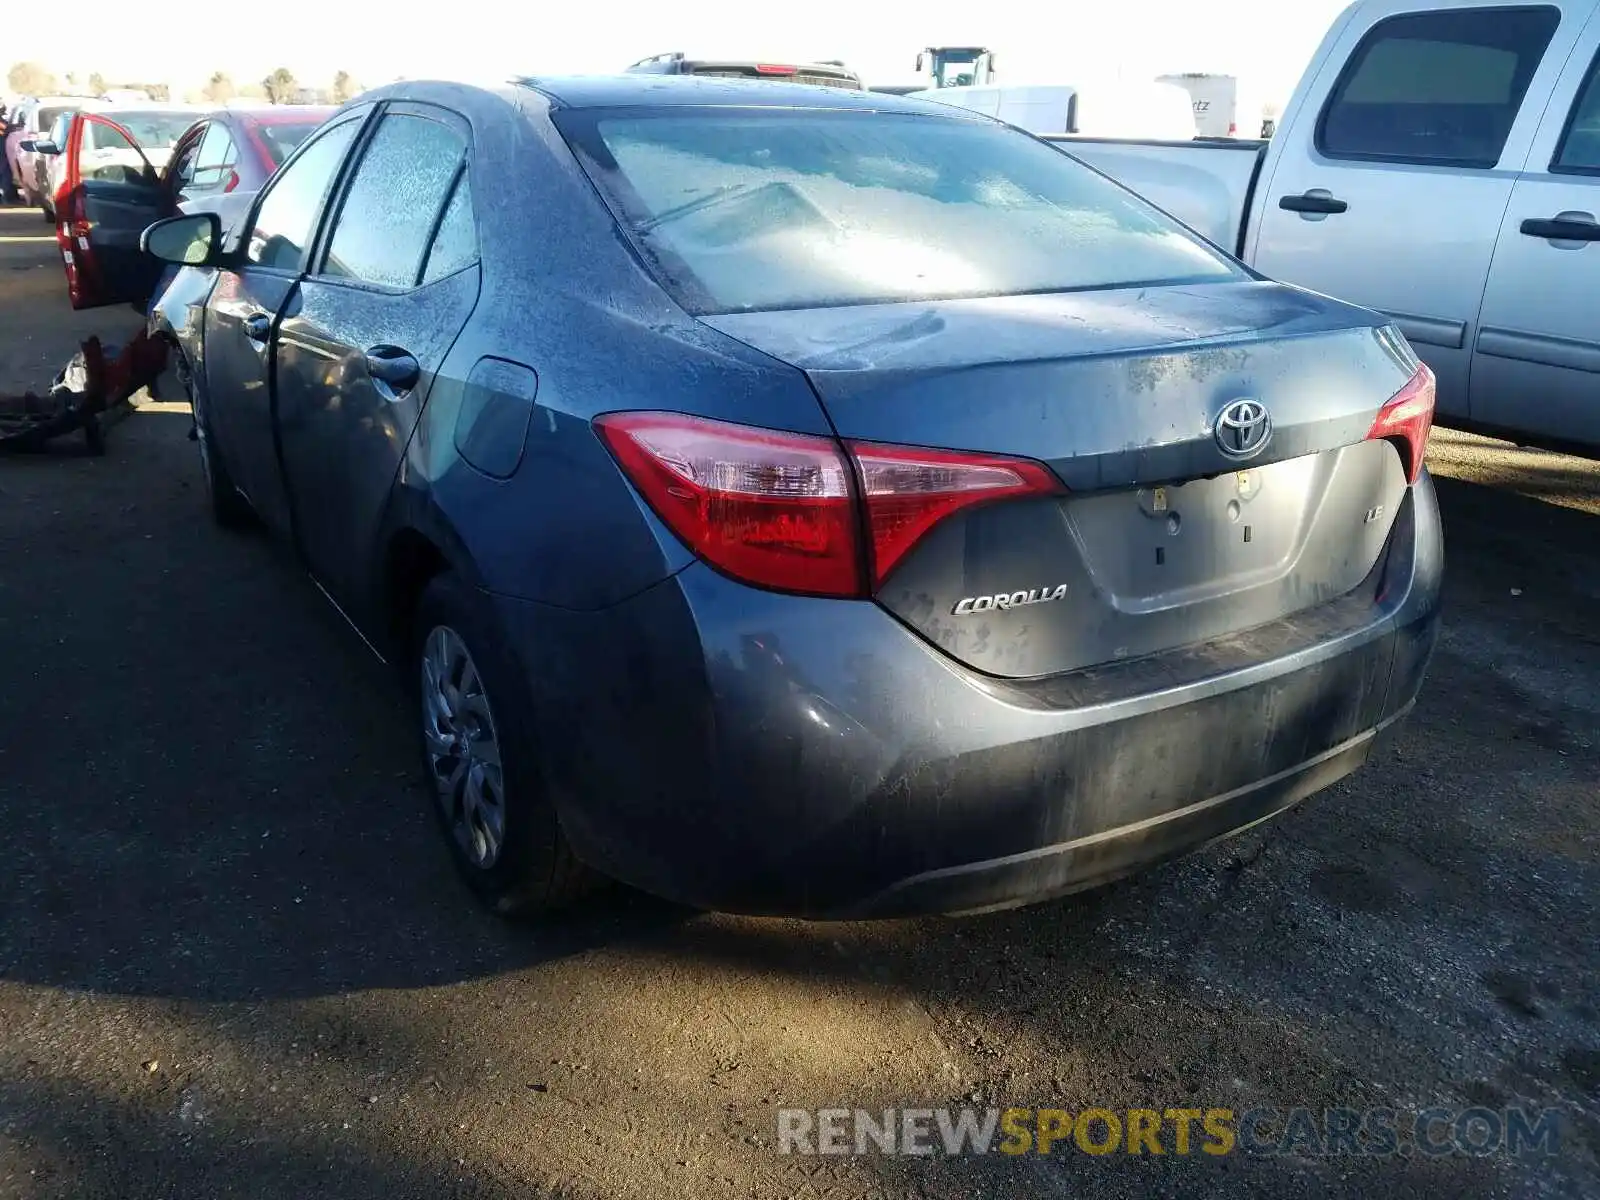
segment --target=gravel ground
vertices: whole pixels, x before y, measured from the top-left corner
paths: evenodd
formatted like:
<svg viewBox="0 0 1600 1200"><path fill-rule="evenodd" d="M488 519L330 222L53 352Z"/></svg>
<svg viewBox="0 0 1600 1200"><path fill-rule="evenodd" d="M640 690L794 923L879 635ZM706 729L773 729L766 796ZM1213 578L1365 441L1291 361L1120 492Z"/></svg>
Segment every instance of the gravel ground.
<svg viewBox="0 0 1600 1200"><path fill-rule="evenodd" d="M414 778L409 729L389 678L274 546L212 529L182 407L150 403L112 431L110 455L0 460L0 1031L0 1197L840 1197L1249 1195L1594 1196L1600 1189L1600 685L1600 472L1594 464L1441 431L1433 450L1449 537L1448 621L1423 699L1396 746L1363 772L1249 835L1100 893L973 919L821 925L694 914L620 891L557 923L507 927L477 910L454 878ZM1209 1108L1539 1106L1559 1113L1559 1152L1518 1157L1090 1156L1064 1146L1048 1157L800 1157L775 1152L776 1108L973 1104ZM125 336L136 320L125 308L70 315L51 247L35 214L0 212L0 387L44 382L89 329Z"/></svg>

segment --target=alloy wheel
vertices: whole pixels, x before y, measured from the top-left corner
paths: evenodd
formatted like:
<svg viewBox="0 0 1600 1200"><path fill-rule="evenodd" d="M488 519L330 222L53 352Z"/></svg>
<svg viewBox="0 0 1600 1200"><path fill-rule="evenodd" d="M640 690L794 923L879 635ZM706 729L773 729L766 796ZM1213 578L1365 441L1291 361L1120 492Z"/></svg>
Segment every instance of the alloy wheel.
<svg viewBox="0 0 1600 1200"><path fill-rule="evenodd" d="M447 826L470 863L481 870L494 867L503 848L506 811L500 750L493 716L481 676L463 639L448 626L436 626L426 635L421 656L421 703L426 761Z"/></svg>

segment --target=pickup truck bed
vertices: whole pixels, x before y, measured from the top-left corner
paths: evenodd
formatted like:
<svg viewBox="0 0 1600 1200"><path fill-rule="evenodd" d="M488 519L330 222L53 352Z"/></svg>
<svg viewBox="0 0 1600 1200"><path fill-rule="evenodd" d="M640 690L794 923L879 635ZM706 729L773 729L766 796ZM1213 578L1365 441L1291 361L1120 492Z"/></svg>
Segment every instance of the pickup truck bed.
<svg viewBox="0 0 1600 1200"><path fill-rule="evenodd" d="M1267 141L1243 140L1138 141L1048 134L1044 140L1058 144L1063 150L1135 191L1233 255L1243 258L1247 218L1268 145Z"/></svg>

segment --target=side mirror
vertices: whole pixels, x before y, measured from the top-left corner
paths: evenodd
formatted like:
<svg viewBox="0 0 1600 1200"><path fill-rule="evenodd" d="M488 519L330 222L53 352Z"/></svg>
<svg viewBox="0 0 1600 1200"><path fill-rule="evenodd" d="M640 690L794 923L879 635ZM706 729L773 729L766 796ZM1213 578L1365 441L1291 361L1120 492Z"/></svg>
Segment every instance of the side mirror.
<svg viewBox="0 0 1600 1200"><path fill-rule="evenodd" d="M140 240L140 250L162 261L178 265L199 266L213 265L219 260L222 236L219 216L211 211L174 217L155 222L144 230Z"/></svg>
<svg viewBox="0 0 1600 1200"><path fill-rule="evenodd" d="M19 151L32 153L36 151L37 143L35 139L24 139L18 142Z"/></svg>
<svg viewBox="0 0 1600 1200"><path fill-rule="evenodd" d="M32 147L35 153L49 156L58 155L61 153L60 147L52 141L46 140L35 140Z"/></svg>

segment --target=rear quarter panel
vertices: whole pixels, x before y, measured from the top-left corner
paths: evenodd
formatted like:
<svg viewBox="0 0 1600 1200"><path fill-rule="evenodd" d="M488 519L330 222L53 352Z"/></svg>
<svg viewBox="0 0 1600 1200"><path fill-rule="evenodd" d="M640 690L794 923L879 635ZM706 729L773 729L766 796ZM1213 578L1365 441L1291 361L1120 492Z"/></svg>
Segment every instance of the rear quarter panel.
<svg viewBox="0 0 1600 1200"><path fill-rule="evenodd" d="M601 413L633 409L668 409L817 435L830 428L803 374L692 320L647 276L544 111L542 98L529 90L518 108L466 109L474 127L474 198L484 276L479 305L438 375L402 468L388 533L410 524L442 546L460 571L488 591L570 609L593 609L615 603L682 569L692 558L638 498L593 430L591 420ZM510 478L494 478L462 458L463 423L478 407L468 380L485 357L517 365L537 380L531 394L510 398L528 407L523 453Z"/></svg>

